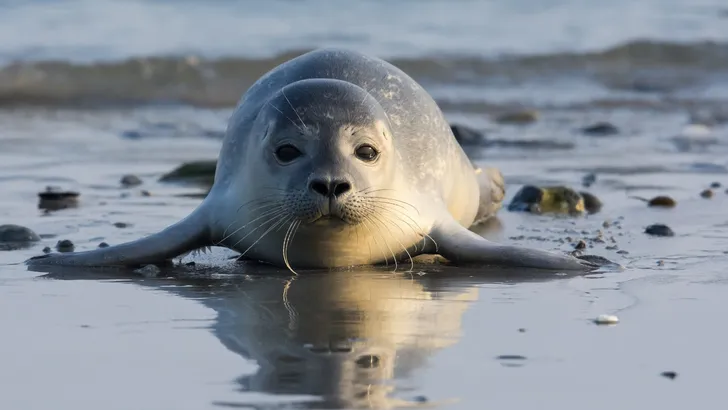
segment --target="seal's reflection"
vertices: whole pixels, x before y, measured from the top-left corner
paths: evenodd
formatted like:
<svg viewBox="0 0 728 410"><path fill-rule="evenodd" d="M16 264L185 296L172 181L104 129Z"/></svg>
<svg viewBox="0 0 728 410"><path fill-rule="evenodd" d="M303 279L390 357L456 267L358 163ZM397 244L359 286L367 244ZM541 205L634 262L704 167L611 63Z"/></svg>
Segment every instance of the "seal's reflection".
<svg viewBox="0 0 728 410"><path fill-rule="evenodd" d="M322 398L314 407L332 408L391 407L397 400L390 397L394 389L393 381L403 379L422 366L431 353L456 342L460 334L461 315L478 295L475 288L446 289L428 286L428 281L387 273L358 271L303 275L291 281L271 278L252 280L227 287L223 293L204 303L219 312L215 333L228 349L256 361L259 366L258 372L239 378L241 390L262 392L279 395L312 395Z"/></svg>

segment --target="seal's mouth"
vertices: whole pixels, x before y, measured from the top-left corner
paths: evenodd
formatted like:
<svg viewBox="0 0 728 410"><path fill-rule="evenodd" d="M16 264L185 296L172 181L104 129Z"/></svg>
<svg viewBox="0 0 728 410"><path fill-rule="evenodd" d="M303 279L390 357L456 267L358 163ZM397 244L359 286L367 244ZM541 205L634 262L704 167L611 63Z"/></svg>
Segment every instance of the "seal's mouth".
<svg viewBox="0 0 728 410"><path fill-rule="evenodd" d="M311 224L320 225L330 225L334 224L338 225L343 224L348 224L344 219L337 215L331 214L323 214L310 222Z"/></svg>

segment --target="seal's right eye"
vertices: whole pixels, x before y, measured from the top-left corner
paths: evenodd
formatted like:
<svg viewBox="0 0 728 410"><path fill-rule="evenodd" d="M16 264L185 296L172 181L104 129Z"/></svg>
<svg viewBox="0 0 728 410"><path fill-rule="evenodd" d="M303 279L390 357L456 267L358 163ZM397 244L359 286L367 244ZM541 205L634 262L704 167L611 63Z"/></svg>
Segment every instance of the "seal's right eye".
<svg viewBox="0 0 728 410"><path fill-rule="evenodd" d="M288 144L287 145L283 145L277 148L275 154L279 161L286 163L294 160L303 154L302 152L292 145Z"/></svg>

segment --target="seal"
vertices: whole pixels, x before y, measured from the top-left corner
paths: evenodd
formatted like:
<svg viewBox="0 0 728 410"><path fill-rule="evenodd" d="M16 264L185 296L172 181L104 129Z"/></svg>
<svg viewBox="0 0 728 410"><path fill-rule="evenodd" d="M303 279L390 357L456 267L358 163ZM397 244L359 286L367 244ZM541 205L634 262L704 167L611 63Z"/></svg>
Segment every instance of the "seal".
<svg viewBox="0 0 728 410"><path fill-rule="evenodd" d="M155 234L123 244L89 251L43 255L26 260L27 265L114 266L137 266L162 263L201 248L221 246L240 252L243 257L290 269L321 269L411 261L417 255L437 254L456 265L488 265L588 272L602 265L593 258L581 258L543 250L493 243L467 229L497 210L504 194L501 173L476 169L459 144L436 102L414 79L386 61L350 50L327 48L308 52L285 62L263 75L244 94L231 115L221 149L212 188L200 205L184 219Z"/></svg>

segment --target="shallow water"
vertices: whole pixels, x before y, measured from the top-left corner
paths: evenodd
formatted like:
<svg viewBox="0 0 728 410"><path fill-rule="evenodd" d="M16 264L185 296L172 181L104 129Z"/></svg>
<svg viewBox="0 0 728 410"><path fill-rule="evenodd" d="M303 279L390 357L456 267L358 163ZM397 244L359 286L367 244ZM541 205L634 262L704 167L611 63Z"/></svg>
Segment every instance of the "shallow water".
<svg viewBox="0 0 728 410"><path fill-rule="evenodd" d="M358 25L337 37L345 12L318 1L255 3L248 8L230 3L111 2L78 0L59 2L0 2L0 54L9 65L0 69L0 222L30 227L45 238L30 248L0 253L0 408L152 409L259 408L348 408L429 405L455 409L526 408L722 408L721 380L728 367L722 351L728 336L721 325L728 282L728 81L728 26L721 2L480 2L426 2L417 13L409 2L398 3L380 20L383 2L365 1L355 4ZM608 240L588 250L624 264L625 271L574 277L420 267L415 272L361 271L300 276L292 281L285 273L233 266L224 250L183 259L198 262L177 279L126 277L105 272L69 271L47 274L28 271L21 262L61 239L71 239L78 249L91 249L103 241L114 244L155 232L187 215L200 200L179 195L200 192L198 187L158 183L156 178L185 161L216 158L231 106L248 84L291 52L322 45L350 46L390 58L423 83L438 100L450 121L482 129L490 140L531 142L521 146L467 147L477 163L502 169L508 184L507 203L522 184L565 184L578 188L585 174L595 172L598 181L587 189L605 202L601 213L578 219L499 212L500 229L483 233L495 240L557 250L572 249L567 239L594 238L601 229ZM80 207L45 214L37 209L38 195L48 184L81 192ZM537 108L541 118L529 125L502 125L492 116L519 107ZM577 128L605 120L619 127L620 135L590 138ZM651 209L628 195L648 196L671 195L679 204L671 210ZM678 136L693 115L712 130L708 136ZM672 226L675 237L655 238L642 233L653 222ZM119 59L161 55L160 61L144 60L156 77ZM598 326L590 321L603 312L619 316L617 326ZM128 172L140 176L144 185L121 189L119 179ZM569 149L536 149L533 141L572 143ZM698 195L713 182L723 183L710 200ZM174 65L181 54L193 70ZM189 59L190 54L206 57L200 65ZM99 59L109 65L79 66ZM666 371L678 372L674 380L660 375ZM508 59L496 58L501 52L517 53ZM163 16L165 30L154 29Z"/></svg>

